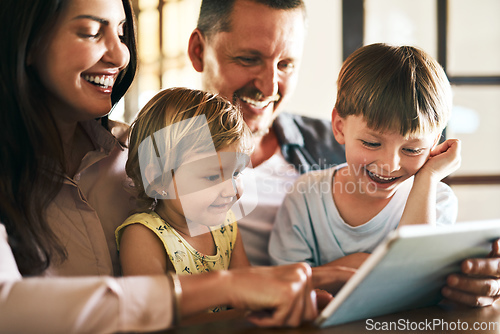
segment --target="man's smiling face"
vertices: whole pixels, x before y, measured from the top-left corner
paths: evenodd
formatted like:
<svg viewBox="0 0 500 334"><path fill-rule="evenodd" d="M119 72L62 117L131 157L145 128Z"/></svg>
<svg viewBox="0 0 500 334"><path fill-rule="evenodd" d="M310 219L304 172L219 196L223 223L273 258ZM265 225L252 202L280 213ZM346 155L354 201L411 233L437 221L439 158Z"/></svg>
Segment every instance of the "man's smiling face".
<svg viewBox="0 0 500 334"><path fill-rule="evenodd" d="M288 99L296 85L299 64L302 54L306 30L302 9L283 10L271 8L265 5L246 0L242 0L235 3L231 17L231 32L218 32L208 39L204 39L202 77L204 89L220 94L240 106L246 123L254 134L259 135L265 134L278 114L280 106Z"/></svg>

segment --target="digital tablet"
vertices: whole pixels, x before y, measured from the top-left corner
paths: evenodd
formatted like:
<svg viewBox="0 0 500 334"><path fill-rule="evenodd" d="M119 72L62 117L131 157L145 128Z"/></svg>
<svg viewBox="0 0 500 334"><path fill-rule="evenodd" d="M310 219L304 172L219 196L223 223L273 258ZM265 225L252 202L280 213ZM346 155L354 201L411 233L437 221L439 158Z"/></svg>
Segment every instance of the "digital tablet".
<svg viewBox="0 0 500 334"><path fill-rule="evenodd" d="M442 298L440 292L449 274L460 271L460 263L466 258L486 256L491 250L491 243L500 237L500 220L489 220L455 224L451 226L433 227L425 225L404 226L394 231L374 250L372 254L321 313L314 323L318 326L325 327L402 311L437 304Z"/></svg>

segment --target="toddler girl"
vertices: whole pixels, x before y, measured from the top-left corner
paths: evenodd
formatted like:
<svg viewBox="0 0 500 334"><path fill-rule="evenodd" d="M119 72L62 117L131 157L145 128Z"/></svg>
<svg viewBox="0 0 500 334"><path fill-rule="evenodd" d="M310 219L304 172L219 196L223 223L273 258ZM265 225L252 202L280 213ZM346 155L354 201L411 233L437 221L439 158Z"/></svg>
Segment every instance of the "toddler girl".
<svg viewBox="0 0 500 334"><path fill-rule="evenodd" d="M126 169L137 191L140 211L130 216L116 231L116 238L119 249L123 275L143 275L162 274L175 271L178 275L198 273L249 266L236 223L236 217L231 209L233 205L238 215L241 210L236 202L241 195L241 183L240 174L249 162L249 154L252 148L251 134L240 113L233 105L221 97L200 91L183 88L175 88L162 91L152 98L140 112L131 127L129 154Z"/></svg>

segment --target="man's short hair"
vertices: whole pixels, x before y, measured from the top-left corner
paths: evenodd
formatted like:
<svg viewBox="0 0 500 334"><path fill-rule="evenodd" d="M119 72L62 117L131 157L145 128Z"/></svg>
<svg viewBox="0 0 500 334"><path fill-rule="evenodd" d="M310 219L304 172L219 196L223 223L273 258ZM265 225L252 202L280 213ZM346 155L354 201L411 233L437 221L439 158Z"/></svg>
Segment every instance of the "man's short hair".
<svg viewBox="0 0 500 334"><path fill-rule="evenodd" d="M201 4L197 27L204 35L207 39L215 34L221 32L229 32L231 29L231 15L236 1L243 1L241 0L203 0ZM274 9L287 10L301 8L305 16L305 6L303 0L244 0L262 4Z"/></svg>

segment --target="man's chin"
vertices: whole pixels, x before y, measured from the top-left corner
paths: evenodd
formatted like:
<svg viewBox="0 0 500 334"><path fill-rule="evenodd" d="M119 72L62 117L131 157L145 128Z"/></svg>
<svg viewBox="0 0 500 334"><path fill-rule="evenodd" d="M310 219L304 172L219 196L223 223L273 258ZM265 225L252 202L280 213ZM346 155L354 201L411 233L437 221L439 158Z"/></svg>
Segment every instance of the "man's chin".
<svg viewBox="0 0 500 334"><path fill-rule="evenodd" d="M248 118L244 117L244 119L249 128L254 136L263 136L267 134L272 126L273 122L275 118L274 115L267 115L260 118L259 119L253 118Z"/></svg>
<svg viewBox="0 0 500 334"><path fill-rule="evenodd" d="M268 134L269 132L269 128L265 128L263 129L259 129L255 131L252 132L253 137L262 137Z"/></svg>
<svg viewBox="0 0 500 334"><path fill-rule="evenodd" d="M246 122L254 137L256 137L263 136L269 132L269 129L271 125L267 121L266 123L262 122L258 122L246 121Z"/></svg>

